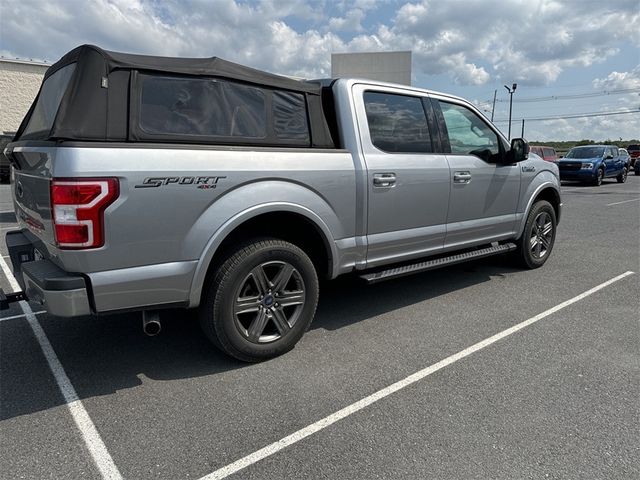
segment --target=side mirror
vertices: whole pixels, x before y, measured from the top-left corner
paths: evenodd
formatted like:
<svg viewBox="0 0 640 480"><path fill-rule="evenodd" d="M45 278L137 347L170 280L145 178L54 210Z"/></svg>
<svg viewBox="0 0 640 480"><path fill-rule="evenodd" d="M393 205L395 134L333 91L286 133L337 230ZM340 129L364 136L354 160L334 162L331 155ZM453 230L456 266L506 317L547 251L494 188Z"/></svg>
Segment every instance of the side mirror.
<svg viewBox="0 0 640 480"><path fill-rule="evenodd" d="M511 149L509 153L510 160L514 163L520 162L527 159L529 155L530 149L529 145L527 141L521 138L514 138L511 143Z"/></svg>
<svg viewBox="0 0 640 480"><path fill-rule="evenodd" d="M613 155L610 154L605 156L605 160L612 159L614 158Z"/></svg>

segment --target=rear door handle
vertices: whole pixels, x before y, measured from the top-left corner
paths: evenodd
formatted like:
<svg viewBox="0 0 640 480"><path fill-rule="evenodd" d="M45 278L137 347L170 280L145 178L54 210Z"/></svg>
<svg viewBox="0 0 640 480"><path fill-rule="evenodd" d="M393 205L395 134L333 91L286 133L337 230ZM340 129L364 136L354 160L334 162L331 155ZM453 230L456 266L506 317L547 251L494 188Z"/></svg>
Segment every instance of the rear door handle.
<svg viewBox="0 0 640 480"><path fill-rule="evenodd" d="M378 173L373 175L373 183L374 187L380 187L382 188L387 187L391 187L395 186L396 182L396 177L395 173Z"/></svg>
<svg viewBox="0 0 640 480"><path fill-rule="evenodd" d="M465 184L466 184L470 183L471 179L471 173L468 171L455 171L453 179L454 183Z"/></svg>

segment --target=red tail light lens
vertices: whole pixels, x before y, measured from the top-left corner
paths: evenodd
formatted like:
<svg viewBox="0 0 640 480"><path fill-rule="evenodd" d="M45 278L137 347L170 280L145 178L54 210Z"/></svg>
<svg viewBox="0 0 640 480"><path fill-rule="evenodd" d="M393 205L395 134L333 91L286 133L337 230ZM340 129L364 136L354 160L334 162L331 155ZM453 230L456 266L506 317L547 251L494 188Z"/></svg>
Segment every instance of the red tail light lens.
<svg viewBox="0 0 640 480"><path fill-rule="evenodd" d="M117 199L119 192L118 180L114 178L100 178L96 179L53 179L51 186L51 201L56 242L59 247L80 249L101 247L104 243L104 210Z"/></svg>

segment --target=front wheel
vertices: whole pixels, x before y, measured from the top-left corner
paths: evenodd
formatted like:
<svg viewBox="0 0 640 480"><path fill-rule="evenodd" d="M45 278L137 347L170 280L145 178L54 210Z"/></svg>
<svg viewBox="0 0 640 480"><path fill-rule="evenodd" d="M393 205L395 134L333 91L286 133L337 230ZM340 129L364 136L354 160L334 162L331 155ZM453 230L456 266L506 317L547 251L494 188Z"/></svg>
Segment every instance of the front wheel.
<svg viewBox="0 0 640 480"><path fill-rule="evenodd" d="M618 183L625 183L627 179L628 174L628 170L627 167L623 167L623 171L616 177Z"/></svg>
<svg viewBox="0 0 640 480"><path fill-rule="evenodd" d="M602 184L604 177L604 170L603 168L599 168L596 173L596 176L593 182L595 186L599 186Z"/></svg>
<svg viewBox="0 0 640 480"><path fill-rule="evenodd" d="M317 305L319 289L317 275L313 264L304 251L291 243L275 239L264 239L249 242L231 253L213 275L205 288L199 314L201 326L208 338L224 352L242 361L255 362L271 358L291 350L304 334L313 319Z"/></svg>
<svg viewBox="0 0 640 480"><path fill-rule="evenodd" d="M556 215L553 206L547 201L542 200L535 203L532 207L527 218L523 234L518 242L518 248L515 253L518 263L525 268L533 269L541 267L548 259L552 251L554 245L556 233Z"/></svg>

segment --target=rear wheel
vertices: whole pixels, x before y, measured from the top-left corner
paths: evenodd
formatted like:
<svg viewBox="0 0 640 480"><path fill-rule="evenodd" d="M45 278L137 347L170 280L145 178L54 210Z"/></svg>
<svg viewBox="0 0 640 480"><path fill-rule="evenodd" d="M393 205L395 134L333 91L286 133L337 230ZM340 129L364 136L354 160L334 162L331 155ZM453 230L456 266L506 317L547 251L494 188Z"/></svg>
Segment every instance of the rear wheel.
<svg viewBox="0 0 640 480"><path fill-rule="evenodd" d="M542 200L535 203L532 207L527 218L523 234L518 242L518 248L515 253L518 262L522 267L533 269L541 267L548 259L552 251L554 245L556 232L556 215L553 206L547 201Z"/></svg>
<svg viewBox="0 0 640 480"><path fill-rule="evenodd" d="M626 166L622 169L624 170L616 177L618 183L625 183L627 179L628 174L628 170Z"/></svg>
<svg viewBox="0 0 640 480"><path fill-rule="evenodd" d="M201 326L209 339L226 353L242 361L254 362L270 358L291 350L300 339L313 319L317 305L319 288L316 271L309 257L298 247L282 240L266 239L252 241L232 252L217 270L205 288L199 314Z"/></svg>

